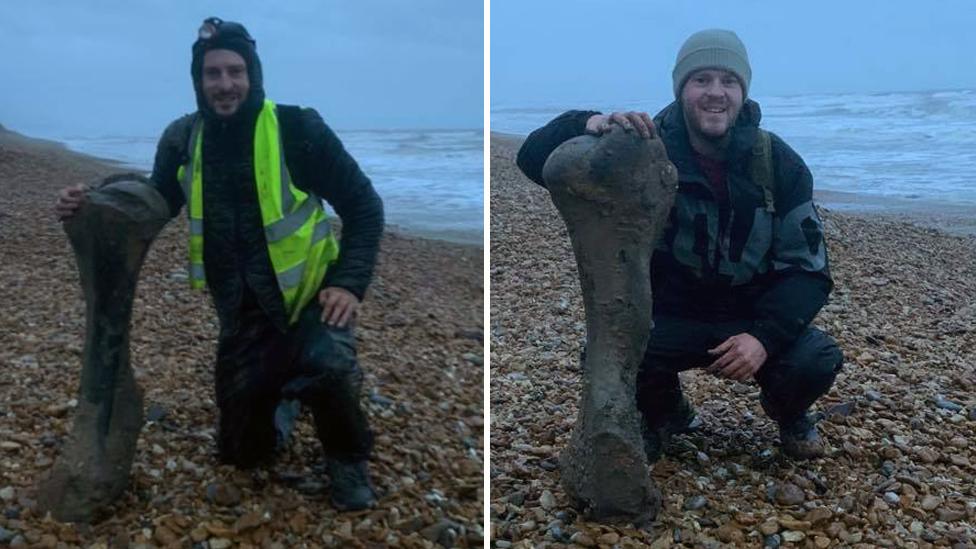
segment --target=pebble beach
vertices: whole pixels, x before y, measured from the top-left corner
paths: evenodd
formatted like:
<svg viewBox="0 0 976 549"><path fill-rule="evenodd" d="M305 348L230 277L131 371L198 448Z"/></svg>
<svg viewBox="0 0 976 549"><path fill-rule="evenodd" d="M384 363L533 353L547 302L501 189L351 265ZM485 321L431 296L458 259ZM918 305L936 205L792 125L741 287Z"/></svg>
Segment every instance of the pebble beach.
<svg viewBox="0 0 976 549"><path fill-rule="evenodd" d="M329 503L320 447L307 411L299 421L291 443L272 467L243 472L217 463L215 456L216 407L212 390L217 321L206 293L190 291L185 279L187 225L184 214L170 222L151 247L141 271L131 325L131 363L145 395L147 422L141 432L129 488L105 517L91 525L62 524L41 513L35 505L35 487L51 467L69 430L77 403L86 309L71 246L52 209L58 191L68 184L97 182L109 174L127 171L111 163L69 151L58 144L29 138L0 129L0 287L4 291L0 324L0 526L0 545L42 547L434 547L439 543L462 547L483 546L483 248L389 232L384 237L376 276L364 302L357 330L359 358L365 374L363 401L377 440L371 464L373 481L381 496L377 509L340 515Z"/></svg>
<svg viewBox="0 0 976 549"><path fill-rule="evenodd" d="M976 540L976 239L965 229L952 236L943 228L959 226L958 219L941 219L938 211L895 216L822 209L835 289L814 324L836 337L846 356L845 367L831 391L815 405L825 418L819 428L831 447L827 457L797 463L780 454L776 425L761 412L756 384L730 382L692 371L681 375L686 393L696 406L705 426L695 433L676 436L667 454L649 471L663 493L663 507L653 526L641 529L587 522L572 508L559 483L558 458L572 431L580 392L580 348L585 339L585 321L575 262L566 230L546 191L523 176L513 162L522 138L494 133L491 140L490 315L491 382L490 537L495 548L566 547L971 547Z"/></svg>

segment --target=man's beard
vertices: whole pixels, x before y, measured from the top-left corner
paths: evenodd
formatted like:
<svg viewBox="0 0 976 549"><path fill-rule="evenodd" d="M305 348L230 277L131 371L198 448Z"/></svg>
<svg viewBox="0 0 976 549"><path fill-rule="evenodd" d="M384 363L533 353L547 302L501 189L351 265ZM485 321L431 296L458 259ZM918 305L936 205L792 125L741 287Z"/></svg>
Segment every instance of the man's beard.
<svg viewBox="0 0 976 549"><path fill-rule="evenodd" d="M715 135L703 132L702 123L700 117L695 116L696 112L687 108L682 104L683 115L685 116L687 130L694 133L696 137L720 149L726 148L730 141L732 132L734 125L734 120L728 125L725 132L720 135ZM687 123L690 119L692 123Z"/></svg>

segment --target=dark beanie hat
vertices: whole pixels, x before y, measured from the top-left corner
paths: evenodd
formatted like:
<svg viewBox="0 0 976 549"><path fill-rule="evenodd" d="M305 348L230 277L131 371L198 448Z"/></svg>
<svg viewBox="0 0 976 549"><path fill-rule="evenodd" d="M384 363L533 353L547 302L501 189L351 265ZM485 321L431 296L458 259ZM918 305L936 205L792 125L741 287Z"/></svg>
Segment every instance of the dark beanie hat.
<svg viewBox="0 0 976 549"><path fill-rule="evenodd" d="M195 88L198 106L201 112L213 114L206 102L202 92L202 71L204 56L209 50L222 49L233 51L243 58L247 66L250 89L241 110L258 110L264 103L263 79L261 63L256 50L256 42L242 24L211 17L205 20L199 31L198 38L192 46L191 74Z"/></svg>
<svg viewBox="0 0 976 549"><path fill-rule="evenodd" d="M751 69L745 46L733 31L718 29L708 29L693 34L684 43L678 53L673 73L673 82L675 97L679 99L684 84L691 74L700 69L715 68L727 70L737 75L742 85L743 97L747 97L751 79Z"/></svg>

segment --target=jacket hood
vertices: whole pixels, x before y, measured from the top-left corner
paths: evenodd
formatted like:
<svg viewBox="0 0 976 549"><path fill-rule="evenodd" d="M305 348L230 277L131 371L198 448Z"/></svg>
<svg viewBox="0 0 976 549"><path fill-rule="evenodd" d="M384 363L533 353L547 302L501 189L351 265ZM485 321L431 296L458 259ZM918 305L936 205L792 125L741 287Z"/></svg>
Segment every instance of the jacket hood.
<svg viewBox="0 0 976 549"><path fill-rule="evenodd" d="M191 74L199 112L208 120L220 120L232 123L252 118L262 108L265 97L261 62L256 50L256 42L249 34L244 26L238 23L222 20L213 17L206 20L200 31L200 36L192 46ZM248 94L239 110L229 118L220 117L208 105L202 91L202 69L204 56L207 52L216 49L224 49L233 51L241 56L246 62L250 87Z"/></svg>

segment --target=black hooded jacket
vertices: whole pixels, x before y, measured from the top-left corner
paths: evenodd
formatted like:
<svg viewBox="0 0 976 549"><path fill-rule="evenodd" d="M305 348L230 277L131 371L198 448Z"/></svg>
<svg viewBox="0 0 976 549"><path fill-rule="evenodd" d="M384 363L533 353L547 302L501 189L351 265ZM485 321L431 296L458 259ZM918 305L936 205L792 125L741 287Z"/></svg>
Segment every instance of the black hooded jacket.
<svg viewBox="0 0 976 549"><path fill-rule="evenodd" d="M653 119L658 132L679 175L679 188L668 224L652 256L651 277L655 314L691 317L707 321L750 319L753 323L748 332L757 338L771 356L781 351L801 334L824 304L832 288L822 226L812 202L812 176L800 156L779 138L771 133L775 186L775 214L767 211L762 189L751 180L750 159L761 116L758 103L747 100L732 130L726 173L730 210L722 216L712 190L693 155L680 105L675 101ZM585 132L586 120L597 111L568 111L528 136L520 149L516 163L529 178L543 186L542 169L551 152L562 143Z"/></svg>
<svg viewBox="0 0 976 549"><path fill-rule="evenodd" d="M189 141L193 123L201 116L204 122L203 143L204 262L208 287L213 297L223 332L235 331L238 312L247 291L252 292L258 304L281 331L287 329L287 319L282 298L268 253L254 174L253 149L255 123L264 101L260 62L252 48L230 43L217 46L238 51L247 61L251 89L239 111L227 118L218 117L207 105L200 84L202 61L206 48L195 46L191 72L197 94L198 112L179 118L168 126L158 144L151 182L168 201L172 215L176 217L186 201L177 176L178 168L189 160ZM286 163L295 186L326 200L342 220L339 260L328 270L323 285L345 288L362 300L371 280L383 227L383 206L371 183L344 148L340 140L314 109L278 105L278 116Z"/></svg>

